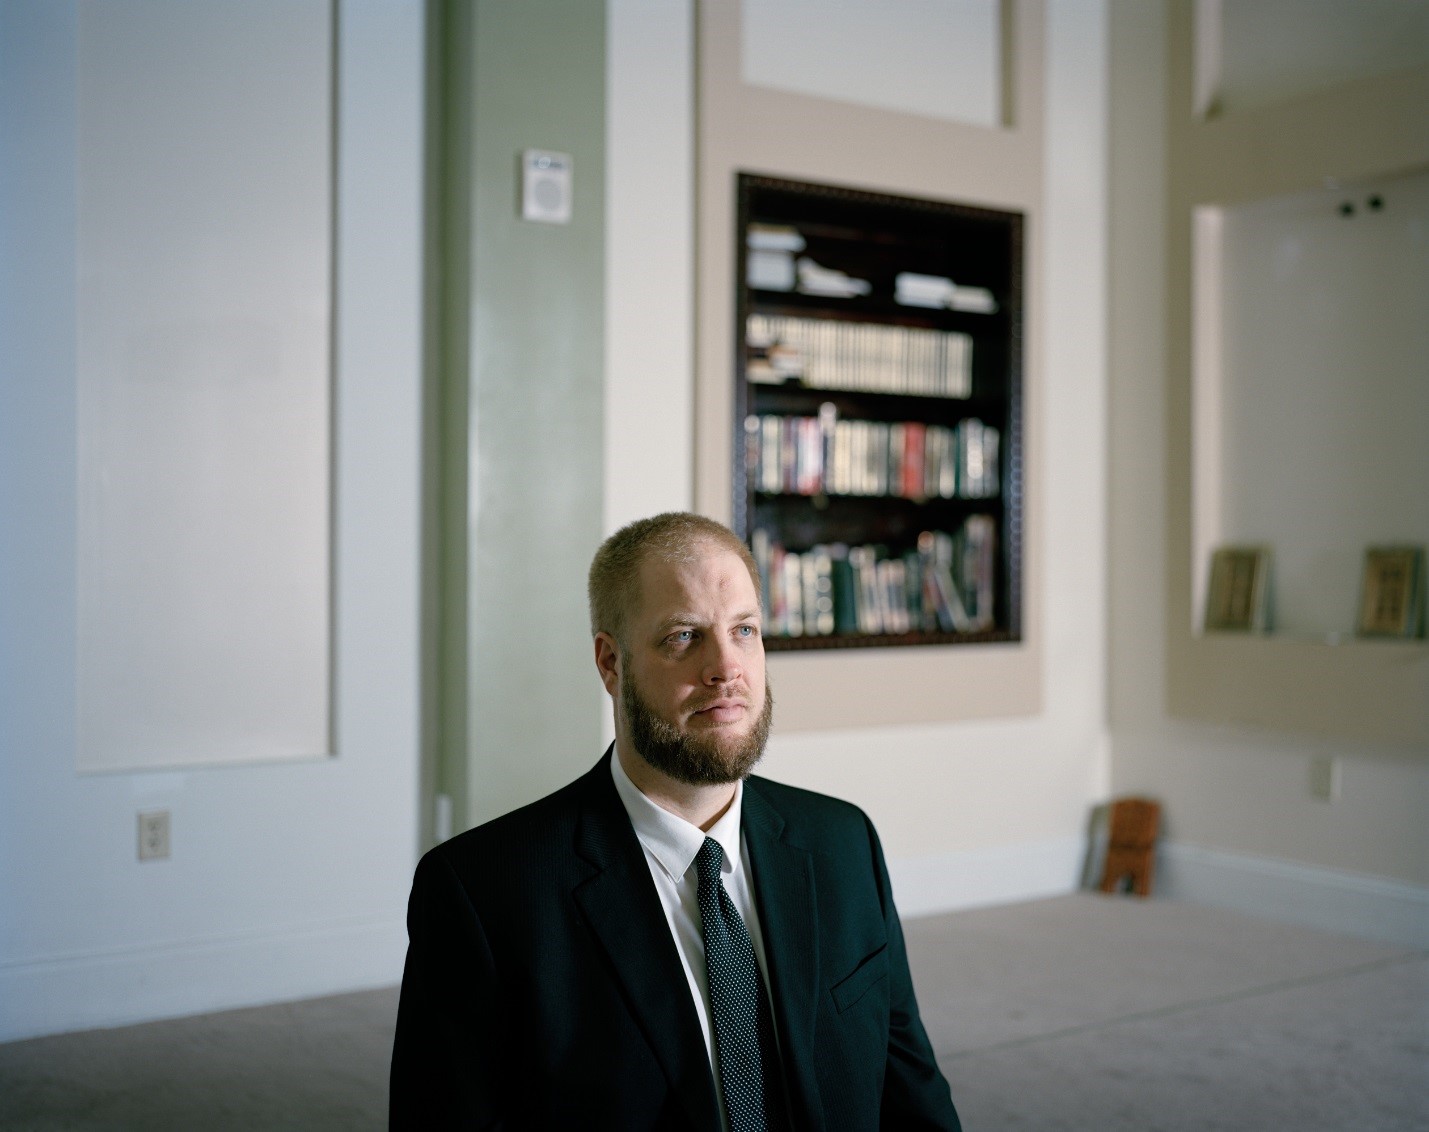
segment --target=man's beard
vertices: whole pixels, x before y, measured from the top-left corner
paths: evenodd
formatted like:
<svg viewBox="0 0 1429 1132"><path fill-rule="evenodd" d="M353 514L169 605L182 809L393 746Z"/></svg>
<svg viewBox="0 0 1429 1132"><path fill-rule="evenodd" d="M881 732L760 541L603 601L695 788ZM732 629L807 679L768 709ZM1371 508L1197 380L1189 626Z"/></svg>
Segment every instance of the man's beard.
<svg viewBox="0 0 1429 1132"><path fill-rule="evenodd" d="M657 714L641 696L627 666L621 682L621 702L634 749L648 764L676 781L695 786L727 784L743 779L763 755L772 719L773 700L766 677L763 709L748 733L739 738L723 735L716 729L707 734L683 730Z"/></svg>

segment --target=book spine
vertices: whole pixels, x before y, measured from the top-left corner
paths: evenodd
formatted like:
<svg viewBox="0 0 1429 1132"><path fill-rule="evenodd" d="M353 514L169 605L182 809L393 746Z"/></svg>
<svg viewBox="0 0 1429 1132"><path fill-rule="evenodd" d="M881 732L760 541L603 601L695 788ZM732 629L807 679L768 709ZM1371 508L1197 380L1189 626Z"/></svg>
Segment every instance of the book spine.
<svg viewBox="0 0 1429 1132"><path fill-rule="evenodd" d="M835 628L835 610L832 556L827 546L816 546L813 551L815 581L814 622L813 631L819 635L831 635Z"/></svg>
<svg viewBox="0 0 1429 1132"><path fill-rule="evenodd" d="M783 630L786 635L796 637L803 636L803 612L802 607L803 579L802 560L799 554L786 551L783 561L783 583L784 607Z"/></svg>
<svg viewBox="0 0 1429 1132"><path fill-rule="evenodd" d="M818 583L818 567L816 551L812 550L801 555L801 605L803 616L803 634L809 636L819 636Z"/></svg>

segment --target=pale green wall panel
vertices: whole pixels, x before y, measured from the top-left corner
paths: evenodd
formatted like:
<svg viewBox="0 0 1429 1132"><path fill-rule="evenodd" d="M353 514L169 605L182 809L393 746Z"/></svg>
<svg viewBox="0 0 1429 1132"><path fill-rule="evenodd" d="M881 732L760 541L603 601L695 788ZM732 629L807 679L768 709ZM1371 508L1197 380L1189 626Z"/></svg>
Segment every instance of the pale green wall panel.
<svg viewBox="0 0 1429 1132"><path fill-rule="evenodd" d="M467 10L470 125L470 251L466 532L466 659L465 764L442 777L458 794L457 828L489 819L555 789L590 765L599 753L602 693L591 660L584 594L585 569L601 537L604 184L605 4L588 0L478 0ZM564 226L519 219L519 154L526 147L560 151L574 156L573 219Z"/></svg>

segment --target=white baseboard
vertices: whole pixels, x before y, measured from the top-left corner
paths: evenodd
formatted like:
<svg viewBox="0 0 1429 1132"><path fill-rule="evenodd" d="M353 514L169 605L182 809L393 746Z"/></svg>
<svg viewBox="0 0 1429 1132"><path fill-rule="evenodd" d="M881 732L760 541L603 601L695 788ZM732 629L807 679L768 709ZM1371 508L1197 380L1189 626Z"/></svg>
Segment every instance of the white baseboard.
<svg viewBox="0 0 1429 1132"><path fill-rule="evenodd" d="M400 918L345 920L299 926L285 931L81 953L0 964L0 1042L78 1030L107 1027L391 985L400 981L406 942L405 926Z"/></svg>
<svg viewBox="0 0 1429 1132"><path fill-rule="evenodd" d="M1066 894L1077 889L1083 871L1086 843L1081 837L983 848L924 856L889 859L888 864L898 910L903 919L936 914L969 908L1016 902Z"/></svg>
<svg viewBox="0 0 1429 1132"><path fill-rule="evenodd" d="M1176 843L1164 843L1159 847L1155 891L1158 896L1219 906L1312 927L1408 947L1429 949L1429 888L1378 877Z"/></svg>

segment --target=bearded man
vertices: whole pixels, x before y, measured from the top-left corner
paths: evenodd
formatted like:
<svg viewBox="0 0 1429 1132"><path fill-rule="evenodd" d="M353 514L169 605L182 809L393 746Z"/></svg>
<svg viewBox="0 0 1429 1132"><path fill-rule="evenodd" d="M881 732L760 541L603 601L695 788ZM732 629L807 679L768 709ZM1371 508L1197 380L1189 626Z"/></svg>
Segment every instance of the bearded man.
<svg viewBox="0 0 1429 1132"><path fill-rule="evenodd" d="M746 1132L784 1130L958 1129L957 1115L919 1017L878 835L862 812L843 802L748 775L764 751L774 703L765 677L758 574L748 549L729 529L695 514L671 513L632 523L603 543L590 566L589 599L596 668L614 706L615 742L590 772L555 794L455 838L426 854L417 869L408 913L409 942L392 1063L392 1128L684 1130Z"/></svg>

